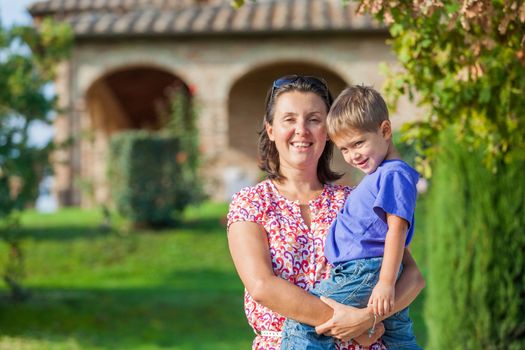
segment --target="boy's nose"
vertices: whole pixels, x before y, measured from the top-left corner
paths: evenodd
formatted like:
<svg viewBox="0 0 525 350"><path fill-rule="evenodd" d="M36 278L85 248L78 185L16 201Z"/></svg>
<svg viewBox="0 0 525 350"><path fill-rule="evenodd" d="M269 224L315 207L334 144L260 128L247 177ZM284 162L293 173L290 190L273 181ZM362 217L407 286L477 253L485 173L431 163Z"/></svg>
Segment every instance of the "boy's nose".
<svg viewBox="0 0 525 350"><path fill-rule="evenodd" d="M353 152L351 157L353 161L359 161L360 157L361 159L361 154L357 152Z"/></svg>

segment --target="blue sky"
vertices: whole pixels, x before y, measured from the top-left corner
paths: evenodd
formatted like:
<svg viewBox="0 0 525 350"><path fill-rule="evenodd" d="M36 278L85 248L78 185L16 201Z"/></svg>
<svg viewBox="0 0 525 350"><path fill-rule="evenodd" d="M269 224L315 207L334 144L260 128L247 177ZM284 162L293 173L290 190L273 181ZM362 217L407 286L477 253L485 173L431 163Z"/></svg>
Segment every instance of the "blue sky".
<svg viewBox="0 0 525 350"><path fill-rule="evenodd" d="M0 13L3 25L6 26L10 26L13 24L25 24L30 23L31 18L26 9L30 4L35 2L35 0L0 0Z"/></svg>
<svg viewBox="0 0 525 350"><path fill-rule="evenodd" d="M35 0L0 0L0 16L3 27L9 27L15 24L31 24L31 18L27 10L27 8L30 4L35 2ZM32 126L29 131L30 142L35 145L43 145L51 138L53 133L51 127L41 123L37 123Z"/></svg>

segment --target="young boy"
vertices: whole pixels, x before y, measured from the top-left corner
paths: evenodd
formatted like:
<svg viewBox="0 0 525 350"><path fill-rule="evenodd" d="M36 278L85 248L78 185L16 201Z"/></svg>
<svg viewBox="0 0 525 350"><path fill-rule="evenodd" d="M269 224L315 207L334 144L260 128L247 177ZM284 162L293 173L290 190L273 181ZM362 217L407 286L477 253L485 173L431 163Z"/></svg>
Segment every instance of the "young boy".
<svg viewBox="0 0 525 350"><path fill-rule="evenodd" d="M349 196L343 208L329 229L325 246L325 255L332 266L330 277L312 290L312 294L331 298L341 303L358 307L372 307L374 314L374 325L369 331L373 334L377 317L389 315L393 311L396 280L402 268L401 263L405 247L410 243L414 229L414 213L416 201L416 184L420 175L401 159L392 142L392 131L385 102L378 92L367 86L351 86L344 90L335 101L327 117L327 126L330 137L342 153L347 163L363 171L366 175ZM314 328L289 319L285 323L281 349L335 349L333 338L315 334ZM420 349L416 343L407 308L384 319L385 332L381 339L388 349Z"/></svg>

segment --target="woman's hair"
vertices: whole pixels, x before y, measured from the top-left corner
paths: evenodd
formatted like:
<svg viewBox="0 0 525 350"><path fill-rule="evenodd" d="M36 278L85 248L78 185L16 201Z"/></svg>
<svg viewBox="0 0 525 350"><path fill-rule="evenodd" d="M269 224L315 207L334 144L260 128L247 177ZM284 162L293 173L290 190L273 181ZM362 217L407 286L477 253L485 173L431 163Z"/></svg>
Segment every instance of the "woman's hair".
<svg viewBox="0 0 525 350"><path fill-rule="evenodd" d="M285 93L295 91L306 93L309 92L314 93L322 99L326 107L327 113L330 109L333 99L324 80L312 76L292 75L288 75L280 78L274 81L266 96L265 107L265 111L262 128L259 132L258 150L259 154L258 164L261 170L265 171L270 179L274 179L279 180L285 178L280 172L279 154L274 142L270 140L266 131L265 124L273 124L276 102L279 96ZM330 182L340 179L342 175L332 171L330 167L334 146L332 140L327 140L325 147L318 162L317 171L317 176L320 182L324 184Z"/></svg>

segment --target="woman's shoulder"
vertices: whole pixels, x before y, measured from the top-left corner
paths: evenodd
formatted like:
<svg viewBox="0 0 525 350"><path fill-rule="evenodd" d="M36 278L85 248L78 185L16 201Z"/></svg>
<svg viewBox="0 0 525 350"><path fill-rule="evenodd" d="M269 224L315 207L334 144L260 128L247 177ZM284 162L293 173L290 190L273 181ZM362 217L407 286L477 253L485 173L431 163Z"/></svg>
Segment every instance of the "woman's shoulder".
<svg viewBox="0 0 525 350"><path fill-rule="evenodd" d="M228 221L228 227L233 223L239 221L246 221L258 223L262 220L263 214L268 206L269 197L271 197L272 189L271 182L270 184L268 179L253 186L250 186L243 188L238 192L234 194L230 203L227 217Z"/></svg>
<svg viewBox="0 0 525 350"><path fill-rule="evenodd" d="M252 186L248 186L243 188L233 195L232 202L236 200L244 198L249 199L262 198L266 196L267 194L272 192L272 188L270 180L264 180Z"/></svg>
<svg viewBox="0 0 525 350"><path fill-rule="evenodd" d="M270 180L267 179L256 184L252 186L245 187L233 195L230 204L230 210L237 207L251 207L256 206L263 210L266 207L271 203L277 200L277 197L273 186Z"/></svg>

